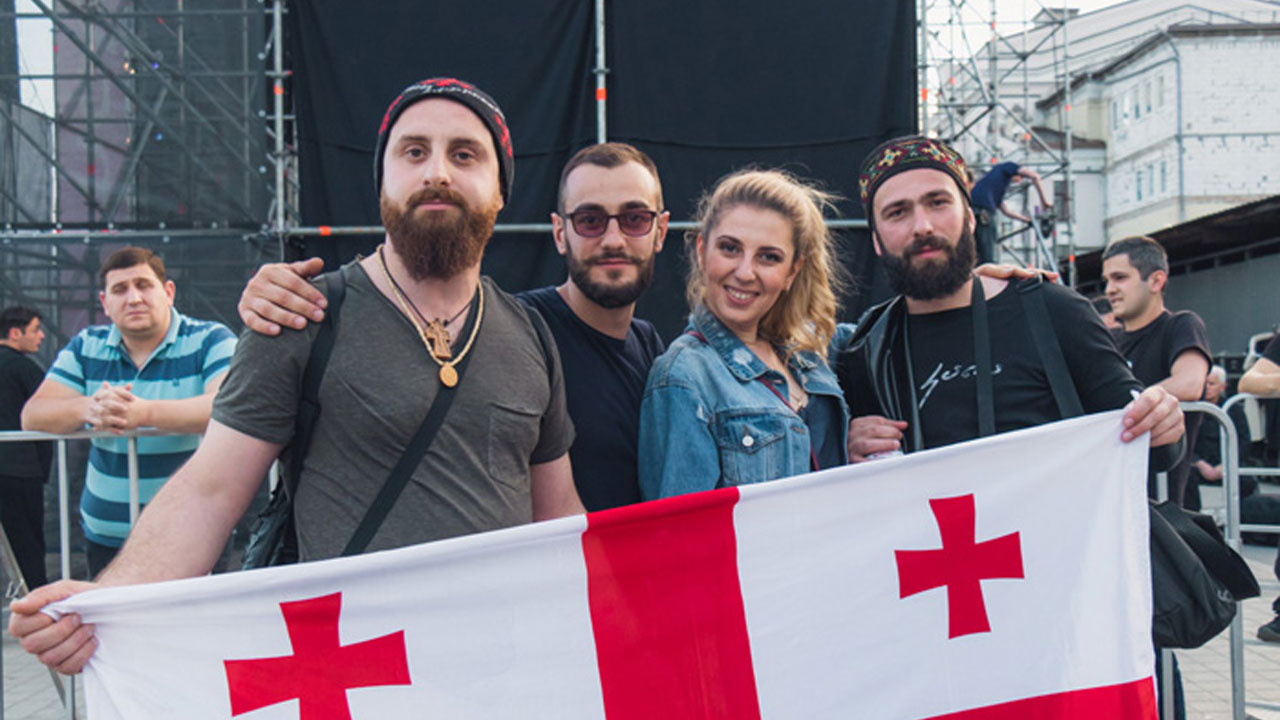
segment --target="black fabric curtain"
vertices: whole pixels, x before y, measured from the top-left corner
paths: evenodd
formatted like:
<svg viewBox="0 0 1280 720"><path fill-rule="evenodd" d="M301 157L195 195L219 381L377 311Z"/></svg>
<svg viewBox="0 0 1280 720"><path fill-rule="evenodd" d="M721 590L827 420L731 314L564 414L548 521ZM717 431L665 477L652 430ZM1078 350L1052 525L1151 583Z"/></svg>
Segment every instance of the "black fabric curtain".
<svg viewBox="0 0 1280 720"><path fill-rule="evenodd" d="M843 217L861 217L855 186L858 162L878 141L913 131L916 117L915 20L912 4L876 0L707 3L652 0L609 4L606 11L609 78L608 139L633 143L652 155L660 170L667 204L675 220L690 219L698 196L723 174L748 165L785 168L844 196ZM572 153L595 139L593 3L538 0L501 3L384 2L366 5L335 0L290 3L287 29L299 144L302 215L305 225L375 225L380 222L372 182L372 151L384 106L407 84L434 75L453 75L473 82L494 96L507 114L516 154L515 189L498 222L546 222L554 204L560 168ZM564 265L548 235L499 233L487 250L484 268L504 289L515 291L562 281ZM667 339L684 327L684 242L674 230L659 260L654 286L640 301L638 314L654 321ZM865 233L843 233L843 257L859 290L846 298L844 316L851 317L885 292ZM303 250L337 264L373 247L379 239L309 238Z"/></svg>

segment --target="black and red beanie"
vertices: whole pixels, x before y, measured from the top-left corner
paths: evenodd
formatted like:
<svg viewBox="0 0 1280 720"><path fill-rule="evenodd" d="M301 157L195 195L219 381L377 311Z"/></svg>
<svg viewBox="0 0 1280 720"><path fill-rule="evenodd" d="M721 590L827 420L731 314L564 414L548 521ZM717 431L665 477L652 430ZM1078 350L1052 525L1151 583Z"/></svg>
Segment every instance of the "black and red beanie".
<svg viewBox="0 0 1280 720"><path fill-rule="evenodd" d="M405 109L418 101L432 97L441 97L458 102L474 112L483 122L492 136L499 161L499 180L504 202L509 200L514 174L514 156L508 127L502 110L488 94L471 84L455 78L430 78L406 87L386 110L380 126L374 157L375 190L381 193L383 173L383 159L391 129Z"/></svg>
<svg viewBox="0 0 1280 720"><path fill-rule="evenodd" d="M868 221L873 224L872 206L875 192L884 181L900 172L924 168L936 169L951 175L967 202L970 196L964 159L956 150L939 140L922 136L905 136L888 140L877 147L863 160L859 180L860 198Z"/></svg>

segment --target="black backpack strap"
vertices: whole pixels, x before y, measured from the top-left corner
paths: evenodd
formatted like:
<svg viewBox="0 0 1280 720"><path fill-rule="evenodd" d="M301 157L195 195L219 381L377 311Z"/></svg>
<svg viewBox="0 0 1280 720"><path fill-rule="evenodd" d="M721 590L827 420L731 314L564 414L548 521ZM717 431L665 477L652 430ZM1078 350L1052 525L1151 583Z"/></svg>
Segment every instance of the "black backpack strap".
<svg viewBox="0 0 1280 720"><path fill-rule="evenodd" d="M300 480L303 462L306 456L320 411L319 390L336 338L337 324L341 306L345 297L345 279L342 269L320 276L325 285L328 304L326 312L313 343L303 375L300 399L296 416L294 435L291 443L285 489L291 495L295 492Z"/></svg>
<svg viewBox="0 0 1280 720"><path fill-rule="evenodd" d="M1033 281L1021 284L1018 289L1036 349L1046 374L1060 414L1063 419L1083 415L1084 411L1077 390L1066 366L1064 357L1050 318L1041 289L1045 281L1041 277Z"/></svg>
<svg viewBox="0 0 1280 720"><path fill-rule="evenodd" d="M976 402L979 436L995 435L994 395L993 390L993 365L991 352L988 311L981 278L972 278L971 309L974 343Z"/></svg>
<svg viewBox="0 0 1280 720"><path fill-rule="evenodd" d="M459 381L452 387L441 384L429 411L377 495L343 551L342 556L361 554L368 546L400 495L437 434L454 399L470 359L475 354L473 349L453 366ZM469 337L476 323L480 322L480 290L472 301L470 316L460 332L460 337Z"/></svg>

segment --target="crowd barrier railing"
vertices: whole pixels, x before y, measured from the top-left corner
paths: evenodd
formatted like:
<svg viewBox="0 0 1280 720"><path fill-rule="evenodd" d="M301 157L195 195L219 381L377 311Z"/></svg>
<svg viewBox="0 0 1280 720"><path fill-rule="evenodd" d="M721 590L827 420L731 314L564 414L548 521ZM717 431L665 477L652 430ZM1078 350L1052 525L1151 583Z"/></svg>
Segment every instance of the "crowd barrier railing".
<svg viewBox="0 0 1280 720"><path fill-rule="evenodd" d="M127 464L129 495L130 525L136 522L140 509L137 438L142 437L174 434L149 428L122 432L85 430L62 434L27 431L0 431L0 442L51 441L55 443L56 468L57 472L60 578L71 579L69 480L67 453L67 442L74 440L88 440L98 437L125 438L127 447ZM5 590L5 604L27 591L26 583L18 567L7 538L3 535L3 543L0 549L0 563L10 581ZM67 682L55 671L49 670L53 683L67 713L66 717L72 720L76 717L76 690L74 678L67 678ZM0 674L0 720L3 719L4 685Z"/></svg>
<svg viewBox="0 0 1280 720"><path fill-rule="evenodd" d="M1232 408L1248 399L1268 399L1248 394L1236 394L1220 407L1212 403L1201 401L1180 403L1184 413L1201 413L1214 419L1218 423L1223 468L1224 512L1225 519L1224 536L1229 546L1238 553L1242 550L1241 532L1280 534L1280 524L1244 524L1241 516L1240 477L1244 475L1267 477L1280 477L1280 468L1242 466L1240 460L1240 439L1234 422L1228 414ZM1238 604L1236 614L1229 627L1229 651L1232 694L1232 720L1246 720L1246 698L1244 656L1244 634L1242 610ZM1171 704L1173 698L1166 694L1165 700ZM1174 717L1168 705L1169 712L1164 717ZM1169 681L1170 674L1166 673L1165 682ZM1201 432L1206 431L1207 427L1202 427Z"/></svg>

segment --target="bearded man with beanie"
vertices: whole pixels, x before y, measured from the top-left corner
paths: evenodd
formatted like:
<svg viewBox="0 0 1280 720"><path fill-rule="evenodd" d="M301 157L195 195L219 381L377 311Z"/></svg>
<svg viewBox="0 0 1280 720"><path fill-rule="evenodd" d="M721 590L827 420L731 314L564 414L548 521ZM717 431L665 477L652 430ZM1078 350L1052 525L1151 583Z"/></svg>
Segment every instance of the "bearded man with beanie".
<svg viewBox="0 0 1280 720"><path fill-rule="evenodd" d="M510 193L514 166L510 134L499 106L476 86L451 78L435 78L410 85L389 106L377 137L374 174L387 240L374 254L340 268L344 299L329 310L336 319L332 352L319 387L319 412L293 499L300 560L333 558L342 552L440 392L452 391L451 405L421 461L365 548L370 552L583 512L572 481L568 451L573 439L558 356L542 319L480 276L480 262L496 217ZM68 581L53 584L14 603L10 629L28 651L61 672L79 672L97 645L72 614L56 622L39 611L48 603L99 585L121 585L193 576L208 572L272 463L293 437L303 375L320 324L274 336L244 332L200 448L154 499L115 560L93 584ZM317 287L334 287L322 276Z"/></svg>
<svg viewBox="0 0 1280 720"><path fill-rule="evenodd" d="M836 369L853 417L848 440L850 461L860 462L883 453L922 450L1054 421L1062 417L1034 341L1025 295L1039 293L1084 413L1128 407L1122 437L1127 442L1150 430L1154 465L1165 468L1178 458L1184 422L1175 398L1158 386L1132 398L1143 386L1134 378L1091 305L1072 290L1036 278L1014 282L991 277L975 277L974 216L969 203L964 160L954 149L935 139L913 136L892 139L874 150L861 165L860 194L877 254L898 296L866 311L848 348L837 357Z"/></svg>

